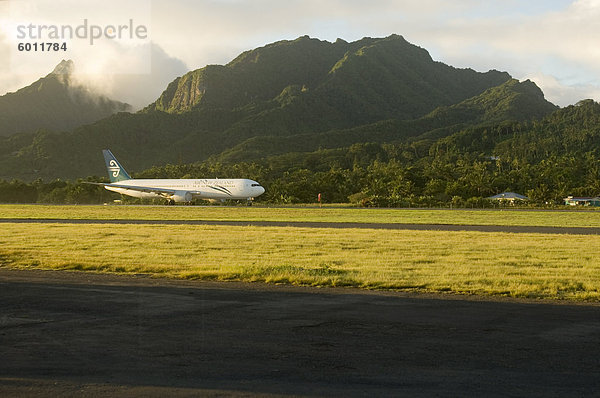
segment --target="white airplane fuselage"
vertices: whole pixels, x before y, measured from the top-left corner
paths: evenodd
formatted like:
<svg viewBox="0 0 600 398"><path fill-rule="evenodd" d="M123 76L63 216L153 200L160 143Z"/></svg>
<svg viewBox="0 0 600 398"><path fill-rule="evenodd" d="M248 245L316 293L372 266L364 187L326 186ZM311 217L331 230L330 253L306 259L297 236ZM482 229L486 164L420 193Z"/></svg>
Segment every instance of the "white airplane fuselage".
<svg viewBox="0 0 600 398"><path fill-rule="evenodd" d="M234 199L232 200L252 199L259 196L265 192L264 188L255 181L247 179L130 179L113 184L118 186L105 185L105 189L129 196L140 198L167 198L177 202L188 202L194 199L221 200ZM147 188L152 188L175 191L173 195L169 195L153 192ZM126 189L130 186L135 189ZM139 190L140 186L144 191Z"/></svg>
<svg viewBox="0 0 600 398"><path fill-rule="evenodd" d="M102 185L107 190L138 198L161 198L166 199L171 203L191 202L195 199L220 200L234 199L233 200L247 199L249 206L255 198L263 194L265 190L260 184L255 181L247 179L132 179L115 157L110 150L106 149L102 151L111 183L97 183L89 182L89 184Z"/></svg>

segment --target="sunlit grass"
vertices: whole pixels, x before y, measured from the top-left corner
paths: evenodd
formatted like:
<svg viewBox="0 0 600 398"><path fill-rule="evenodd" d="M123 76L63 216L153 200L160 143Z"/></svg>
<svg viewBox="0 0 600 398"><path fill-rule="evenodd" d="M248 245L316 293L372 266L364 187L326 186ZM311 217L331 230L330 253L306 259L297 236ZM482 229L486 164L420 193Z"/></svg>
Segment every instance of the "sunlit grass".
<svg viewBox="0 0 600 398"><path fill-rule="evenodd" d="M316 286L349 286L370 289L392 289L420 292L437 292L578 300L598 300L600 296L600 236L525 234L462 232L287 228L204 226L15 224L3 224L3 233L0 237L0 265L7 267L30 267L61 270L83 270L120 273L141 273L164 277L190 279L255 281Z"/></svg>
<svg viewBox="0 0 600 398"><path fill-rule="evenodd" d="M569 227L600 227L600 211L575 212L571 211L529 211L525 210L515 211L471 210L393 209L371 209L328 207L321 208L315 207L268 208L264 207L232 207L216 206L200 207L178 206L69 206L19 205L0 205L0 218L101 219L185 220L271 221L340 222L375 223L431 224L476 225L503 225Z"/></svg>

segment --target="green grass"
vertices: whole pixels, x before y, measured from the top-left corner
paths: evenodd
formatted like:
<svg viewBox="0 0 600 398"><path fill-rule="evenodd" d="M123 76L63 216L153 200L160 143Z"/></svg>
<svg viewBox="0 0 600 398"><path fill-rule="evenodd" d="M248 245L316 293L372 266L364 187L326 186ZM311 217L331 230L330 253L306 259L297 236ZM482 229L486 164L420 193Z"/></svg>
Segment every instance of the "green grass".
<svg viewBox="0 0 600 398"><path fill-rule="evenodd" d="M112 225L19 224L3 224L3 232L0 238L0 266L7 267L123 273L142 273L160 277L207 280L233 280L317 286L348 286L369 289L390 289L406 291L509 296L513 297L597 301L600 297L600 236L421 231L402 231L343 229L333 232L329 229L208 226Z"/></svg>
<svg viewBox="0 0 600 398"><path fill-rule="evenodd" d="M600 227L600 211L589 211L581 212L567 211L453 210L442 210L370 209L327 207L321 208L294 207L286 208L249 207L230 207L212 206L206 207L170 206L56 206L34 205L0 205L0 218L51 218L96 219L195 220L279 221L338 222L440 224L471 225L503 225L569 227Z"/></svg>

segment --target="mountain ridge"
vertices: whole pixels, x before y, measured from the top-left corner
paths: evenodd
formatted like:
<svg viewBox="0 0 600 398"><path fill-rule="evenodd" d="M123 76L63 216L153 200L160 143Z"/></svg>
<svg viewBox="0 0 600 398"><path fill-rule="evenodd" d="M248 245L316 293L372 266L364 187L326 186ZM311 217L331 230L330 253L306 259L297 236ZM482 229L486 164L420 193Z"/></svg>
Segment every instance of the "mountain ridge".
<svg viewBox="0 0 600 398"><path fill-rule="evenodd" d="M510 94L506 112L489 102L463 105L468 112L461 114L454 109L439 112L437 121L430 114L440 108L454 106L512 81L508 73L493 70L482 74L471 69L458 69L433 60L427 51L406 41L402 36L393 35L386 38L366 38L350 43L340 40L332 43L304 36L294 40L281 41L244 52L226 65L210 65L188 73L172 81L156 101L136 114L120 113L64 133L42 132L15 136L0 142L0 178L74 178L89 175L104 175L103 163L99 155L101 149L108 148L128 159L129 168L134 171L168 163L188 163L213 159L247 141L266 142L270 139L293 142L303 136L308 142L328 141L328 146L345 145L380 137L375 141L404 140L432 129L441 137L453 131L450 125L439 126L449 120L442 112L458 115L452 124L471 124L504 117L515 109L509 105L524 95L531 103L522 107L525 119L531 109L536 108L535 115L554 110L533 86L524 94L508 88L498 94Z"/></svg>
<svg viewBox="0 0 600 398"><path fill-rule="evenodd" d="M366 38L350 43L339 41L332 43L304 36L292 41L281 41L243 53L226 65L210 65L190 72L172 82L155 103L151 104L145 111L156 110L172 113L181 113L203 108L237 108L273 100L291 86L298 86L303 89L296 97L306 97L307 101L314 100L317 95L321 100L318 106L324 106L334 112L349 116L343 110L348 107L366 109L358 114L374 114L356 122L372 122L376 118L414 118L422 116L440 105L448 105L478 94L485 89L498 85L510 79L510 75L505 72L491 71L479 73L469 69L457 69L433 60L426 50L407 42L402 36L392 35L381 39ZM346 88L352 84L351 92ZM384 102L381 98L391 99Z"/></svg>

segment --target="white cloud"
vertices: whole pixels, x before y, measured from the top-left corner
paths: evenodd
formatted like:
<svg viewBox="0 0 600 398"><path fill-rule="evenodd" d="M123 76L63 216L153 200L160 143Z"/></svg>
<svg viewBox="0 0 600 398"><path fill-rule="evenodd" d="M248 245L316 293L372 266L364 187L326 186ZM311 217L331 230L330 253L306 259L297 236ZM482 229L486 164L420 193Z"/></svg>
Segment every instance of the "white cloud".
<svg viewBox="0 0 600 398"><path fill-rule="evenodd" d="M460 15L473 7L480 0L467 0L451 2L443 0L424 0L419 2L403 0L374 0L367 2L355 0L289 0L283 1L265 0L201 1L181 0L177 2L155 2L153 6L153 40L192 67L200 67L210 63L225 63L243 51L278 40L295 38L306 35L332 41L339 37L349 41L359 39L365 36L387 36L393 33L404 34L405 27L413 24L415 19L423 20L433 17L437 21L451 15ZM169 18L160 18L168 13Z"/></svg>
<svg viewBox="0 0 600 398"><path fill-rule="evenodd" d="M184 62L170 56L161 48L150 41L151 31L151 0L104 0L100 3L82 2L78 0L37 0L0 2L0 62L0 95L21 88L46 75L63 59L74 60L77 80L114 99L127 102L139 109L157 98L168 83L188 70ZM66 43L67 51L19 51L17 43L41 44L52 39L49 33L54 27L67 34L58 41ZM92 42L92 26L102 30L102 37ZM139 28L147 34L133 34L133 28ZM22 38L23 31L27 37Z"/></svg>
<svg viewBox="0 0 600 398"><path fill-rule="evenodd" d="M557 79L552 76L541 74L538 74L526 77L536 83L543 91L547 100L556 104L564 106L574 104L583 99L596 99L600 98L600 87L593 85L577 85L571 86L563 84Z"/></svg>
<svg viewBox="0 0 600 398"><path fill-rule="evenodd" d="M600 0L577 0L567 7L541 14L507 16L503 14L473 19L461 19L449 21L438 29L415 29L414 36L422 39L425 47L434 51L442 61L462 67L473 67L479 70L496 69L506 70L519 79L534 75L542 75L554 78L566 90L558 90L548 97L554 102L562 106L577 102L576 96L582 98L592 95L594 99L599 100L598 92L600 87L600 48L597 44L597 39L600 35ZM549 79L540 80L540 85L544 90L543 83Z"/></svg>
<svg viewBox="0 0 600 398"><path fill-rule="evenodd" d="M186 73L189 69L181 60L171 57L160 47L154 44L149 44L138 50L142 52L149 52L151 60L151 67L149 73L109 73L114 63L121 63L125 62L120 52L111 58L105 58L97 70L91 69L84 62L80 65L76 60L75 64L76 71L75 80L78 82L94 89L98 92L112 98L131 104L135 110L139 110L158 98L172 80ZM135 50L130 55L131 61L135 63ZM132 68L126 68L129 72Z"/></svg>
<svg viewBox="0 0 600 398"><path fill-rule="evenodd" d="M10 65L11 55L12 53L10 44L3 33L0 30L0 60L4 60L0 64L0 95L4 94L8 92L13 92L31 83L41 77L37 74L30 75L24 74L17 74L11 69ZM53 67L47 71L50 72Z"/></svg>
<svg viewBox="0 0 600 398"><path fill-rule="evenodd" d="M70 58L64 54L45 54L44 60L37 61L34 68L15 71L8 61L0 63L0 95L20 89L49 74L63 58L72 59L75 65L74 82L88 87L97 92L110 98L131 104L135 111L140 109L156 99L171 81L189 71L187 65L182 61L167 54L162 48L157 45L149 43L141 46L122 48L115 46L106 46L101 54L97 51L93 54L82 52ZM0 32L0 59L7 60L12 56L9 42L3 38Z"/></svg>

